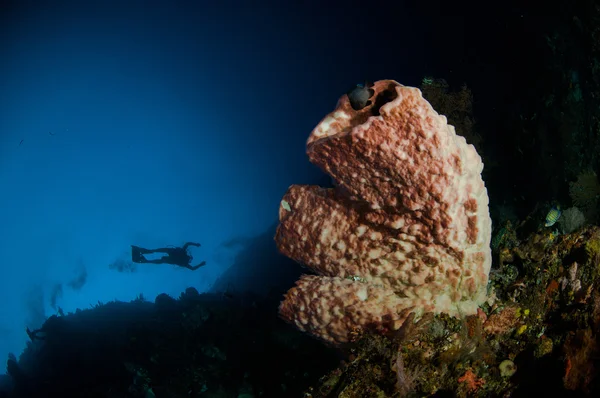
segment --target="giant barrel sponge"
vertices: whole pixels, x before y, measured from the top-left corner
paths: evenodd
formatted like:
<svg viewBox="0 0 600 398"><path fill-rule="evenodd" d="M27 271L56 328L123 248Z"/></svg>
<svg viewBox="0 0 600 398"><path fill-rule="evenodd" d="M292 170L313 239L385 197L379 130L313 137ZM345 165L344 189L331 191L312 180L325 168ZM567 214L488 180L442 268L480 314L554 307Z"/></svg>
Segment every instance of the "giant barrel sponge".
<svg viewBox="0 0 600 398"><path fill-rule="evenodd" d="M491 263L491 220L489 215L487 190L481 177L483 164L475 149L447 123L446 117L438 114L422 96L420 90L389 80L375 82L370 103L358 111L351 107L347 94L341 97L335 110L325 117L312 132L307 143L307 153L311 161L332 177L336 188L323 188L318 186L292 185L284 196L279 209L280 222L275 238L279 251L312 270L314 275L303 275L287 293L279 308L281 317L304 331L335 345L347 342L351 331L366 329L387 333L397 330L412 312L418 317L427 312L442 313L458 316L473 314L484 301Z"/></svg>

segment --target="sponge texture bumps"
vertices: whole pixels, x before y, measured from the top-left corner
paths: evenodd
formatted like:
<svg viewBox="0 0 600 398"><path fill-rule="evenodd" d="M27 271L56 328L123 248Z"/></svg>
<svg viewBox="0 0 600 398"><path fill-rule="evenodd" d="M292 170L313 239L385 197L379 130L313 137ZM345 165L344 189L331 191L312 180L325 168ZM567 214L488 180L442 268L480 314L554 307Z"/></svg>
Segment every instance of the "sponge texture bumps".
<svg viewBox="0 0 600 398"><path fill-rule="evenodd" d="M353 110L346 96L341 97L335 110L324 118L308 138L307 147L308 158L332 177L336 188L293 185L284 196L279 211L280 222L275 239L280 252L311 269L317 275L304 275L286 295L280 306L280 315L299 328L333 344L347 342L351 330L369 328L384 333L398 329L411 312L444 312L453 315L472 314L485 299L491 260L491 220L489 215L487 190L481 177L483 166L480 156L422 96L418 89L403 86L392 80L375 82L375 93L369 106L358 111Z"/></svg>

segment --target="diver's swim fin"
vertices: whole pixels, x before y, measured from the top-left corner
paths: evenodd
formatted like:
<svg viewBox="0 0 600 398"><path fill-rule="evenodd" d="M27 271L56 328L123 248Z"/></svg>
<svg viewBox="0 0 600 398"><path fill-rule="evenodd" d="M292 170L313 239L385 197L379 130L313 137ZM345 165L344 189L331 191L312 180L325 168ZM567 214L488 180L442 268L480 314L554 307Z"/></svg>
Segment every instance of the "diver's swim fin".
<svg viewBox="0 0 600 398"><path fill-rule="evenodd" d="M146 263L147 259L143 256L142 252L147 252L147 250L137 246L131 245L132 253L132 262L137 263Z"/></svg>

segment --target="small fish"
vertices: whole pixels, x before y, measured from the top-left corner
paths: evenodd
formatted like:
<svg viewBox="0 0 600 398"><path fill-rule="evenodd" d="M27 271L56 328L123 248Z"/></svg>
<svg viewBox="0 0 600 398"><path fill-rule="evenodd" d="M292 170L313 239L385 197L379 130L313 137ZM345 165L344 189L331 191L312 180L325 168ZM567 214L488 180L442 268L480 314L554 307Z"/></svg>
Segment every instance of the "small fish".
<svg viewBox="0 0 600 398"><path fill-rule="evenodd" d="M21 139L18 146L21 146L22 142L23 144L24 139Z"/></svg>
<svg viewBox="0 0 600 398"><path fill-rule="evenodd" d="M557 205L552 207L550 211L548 213L545 220L545 227L549 227L555 224L559 219L562 213L561 209L559 205Z"/></svg>
<svg viewBox="0 0 600 398"><path fill-rule="evenodd" d="M367 82L364 84L358 84L351 90L347 94L352 108L356 111L363 109L367 106L371 105L370 99L374 94L374 90L370 87L374 87L372 83Z"/></svg>

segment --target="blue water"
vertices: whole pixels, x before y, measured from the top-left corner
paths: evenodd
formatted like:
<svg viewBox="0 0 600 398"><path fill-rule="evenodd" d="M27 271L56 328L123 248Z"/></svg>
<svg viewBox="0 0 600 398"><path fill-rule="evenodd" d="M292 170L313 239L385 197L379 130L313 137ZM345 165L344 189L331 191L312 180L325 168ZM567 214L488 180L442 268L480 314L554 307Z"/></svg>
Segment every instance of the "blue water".
<svg viewBox="0 0 600 398"><path fill-rule="evenodd" d="M3 9L0 25L1 44L0 85L0 354L22 351L26 339L25 326L35 328L60 308L65 312L112 300L130 300L141 294L150 299L163 292L176 296L189 285L206 292L230 265L240 247L228 243L262 234L277 221L278 203L292 183L315 183L323 174L307 161L304 144L312 128L334 107L337 100L349 87L366 79L395 78L407 84L418 84L421 74L376 55L383 47L366 39L360 10L335 24L331 17L333 9L295 9L256 3L253 7L239 7L240 2L208 7L199 2L74 2L15 2ZM191 249L195 262L206 260L208 265L194 272L173 265L131 264L129 248L133 244L150 248L182 244L187 240L200 242L203 247ZM397 43L397 52L419 49L421 42ZM132 268L119 272L113 264L123 264Z"/></svg>

